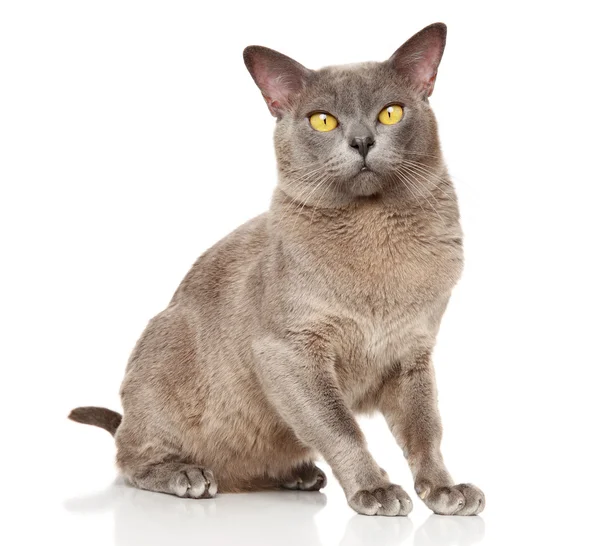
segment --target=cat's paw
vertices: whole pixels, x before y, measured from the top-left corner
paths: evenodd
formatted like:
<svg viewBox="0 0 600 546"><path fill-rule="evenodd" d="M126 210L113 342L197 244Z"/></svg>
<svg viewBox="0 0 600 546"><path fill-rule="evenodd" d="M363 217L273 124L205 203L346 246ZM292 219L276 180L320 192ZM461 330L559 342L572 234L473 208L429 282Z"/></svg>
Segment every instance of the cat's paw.
<svg viewBox="0 0 600 546"><path fill-rule="evenodd" d="M291 478L283 483L282 486L287 489L310 491L317 491L325 487L327 483L327 479L325 473L314 464L306 464L294 470Z"/></svg>
<svg viewBox="0 0 600 546"><path fill-rule="evenodd" d="M217 492L217 483L213 473L210 470L190 465L182 465L180 470L174 473L171 479L171 485L172 493L180 497L191 498L211 498L215 496Z"/></svg>
<svg viewBox="0 0 600 546"><path fill-rule="evenodd" d="M359 514L370 515L397 516L405 516L411 512L413 506L410 497L400 486L393 484L369 490L361 490L354 494L348 501L350 506Z"/></svg>
<svg viewBox="0 0 600 546"><path fill-rule="evenodd" d="M485 495L480 489L471 484L461 484L453 486L447 486L435 487L427 482L416 483L415 490L419 496L431 510L437 514L444 515L475 515L480 513L485 508Z"/></svg>

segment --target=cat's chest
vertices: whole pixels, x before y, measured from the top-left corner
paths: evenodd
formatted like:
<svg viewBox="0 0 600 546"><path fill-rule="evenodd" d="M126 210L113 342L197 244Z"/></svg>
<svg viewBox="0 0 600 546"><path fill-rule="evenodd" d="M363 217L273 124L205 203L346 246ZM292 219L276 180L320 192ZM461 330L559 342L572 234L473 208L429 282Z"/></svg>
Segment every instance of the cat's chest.
<svg viewBox="0 0 600 546"><path fill-rule="evenodd" d="M412 360L411 356L424 349L433 347L442 316L448 300L449 292L418 301L410 305L399 304L395 308L390 307L382 314L369 314L352 311L342 315L345 319L340 333L339 356L337 363L337 375L340 387L349 405L356 409L369 405L369 396L377 393L384 379L389 373L391 368L401 363L403 368L410 368Z"/></svg>
<svg viewBox="0 0 600 546"><path fill-rule="evenodd" d="M462 250L460 225L434 225L407 221L401 218L374 215L338 234L337 242L328 241L325 267L333 275L330 287L335 287L329 294L332 309L337 309L346 319L338 371L340 383L350 405L357 408L368 403L369 393L376 389L391 367L418 348L432 346L449 296L462 271Z"/></svg>
<svg viewBox="0 0 600 546"><path fill-rule="evenodd" d="M322 237L322 244L317 258L331 285L336 288L340 297L348 296L355 305L364 307L364 313L391 323L405 310L450 291L458 279L462 270L462 247L460 226L456 223L432 222L427 218L404 216L387 211L372 210L357 215L345 223L341 221L337 226Z"/></svg>
<svg viewBox="0 0 600 546"><path fill-rule="evenodd" d="M288 316L296 331L318 331L319 338L330 340L338 352L337 373L340 386L349 405L354 408L364 407L371 393L375 392L392 366L417 347L431 347L452 288L459 279L462 268L462 234L457 220L451 215L437 221L428 216L405 214L374 207L355 211L345 216L316 218L302 227L301 243L293 246L286 255L294 259L278 262L278 267L285 272L284 285L289 297L291 312Z"/></svg>

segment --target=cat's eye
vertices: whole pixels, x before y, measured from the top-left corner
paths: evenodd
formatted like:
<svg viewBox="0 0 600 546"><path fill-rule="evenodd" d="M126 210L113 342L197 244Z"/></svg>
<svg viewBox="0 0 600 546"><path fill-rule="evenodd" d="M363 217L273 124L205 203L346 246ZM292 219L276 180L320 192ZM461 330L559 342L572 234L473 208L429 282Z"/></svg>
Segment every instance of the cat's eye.
<svg viewBox="0 0 600 546"><path fill-rule="evenodd" d="M403 115L403 108L398 104L394 104L386 107L381 110L378 116L379 121L383 124L388 125L392 125L398 123L402 119Z"/></svg>
<svg viewBox="0 0 600 546"><path fill-rule="evenodd" d="M327 132L337 128L338 122L336 118L330 114L322 112L318 112L313 114L309 118L310 124L312 127L314 129L321 132Z"/></svg>

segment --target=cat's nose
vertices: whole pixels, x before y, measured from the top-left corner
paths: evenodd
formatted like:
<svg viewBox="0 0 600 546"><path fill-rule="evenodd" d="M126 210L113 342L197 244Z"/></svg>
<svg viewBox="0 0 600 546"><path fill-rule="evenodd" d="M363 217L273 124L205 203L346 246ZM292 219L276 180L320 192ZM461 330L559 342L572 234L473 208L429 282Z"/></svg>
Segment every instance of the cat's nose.
<svg viewBox="0 0 600 546"><path fill-rule="evenodd" d="M372 147L374 145L375 141L373 137L369 135L364 137L353 137L349 145L353 148L357 149L361 156L365 159L368 153Z"/></svg>

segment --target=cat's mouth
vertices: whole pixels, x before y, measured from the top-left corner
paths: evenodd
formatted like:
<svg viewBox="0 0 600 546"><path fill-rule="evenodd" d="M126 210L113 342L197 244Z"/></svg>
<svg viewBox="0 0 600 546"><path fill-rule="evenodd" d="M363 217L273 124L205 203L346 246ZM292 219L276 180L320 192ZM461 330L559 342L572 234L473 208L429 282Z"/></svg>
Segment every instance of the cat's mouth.
<svg viewBox="0 0 600 546"><path fill-rule="evenodd" d="M373 171L365 162L359 169L355 176L358 176L362 174L369 173L373 173Z"/></svg>
<svg viewBox="0 0 600 546"><path fill-rule="evenodd" d="M357 170L352 178L357 181L366 182L373 179L374 175L378 174L370 167L365 163Z"/></svg>
<svg viewBox="0 0 600 546"><path fill-rule="evenodd" d="M357 197L366 197L374 195L381 190L380 182L376 172L367 165L365 164L358 169L358 170L352 178L349 188L352 194Z"/></svg>

